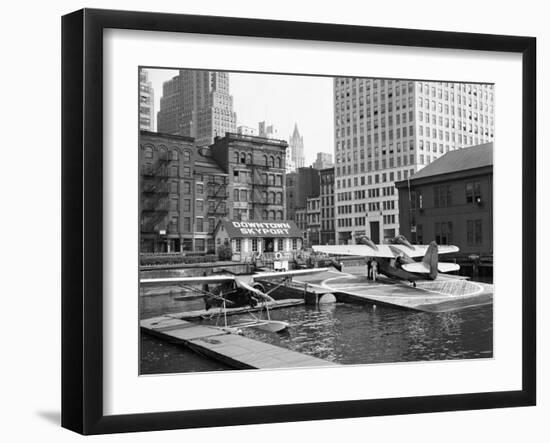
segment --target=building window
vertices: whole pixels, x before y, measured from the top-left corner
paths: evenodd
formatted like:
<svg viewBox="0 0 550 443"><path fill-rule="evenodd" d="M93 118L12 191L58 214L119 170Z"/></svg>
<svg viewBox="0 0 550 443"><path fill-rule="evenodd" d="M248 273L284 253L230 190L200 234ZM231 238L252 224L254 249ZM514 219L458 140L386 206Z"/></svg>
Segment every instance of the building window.
<svg viewBox="0 0 550 443"><path fill-rule="evenodd" d="M283 240L284 239L280 238L278 239L277 240L277 247L278 251L283 251Z"/></svg>
<svg viewBox="0 0 550 443"><path fill-rule="evenodd" d="M421 224L417 224L419 225L416 225L416 240L417 244L423 244L423 227Z"/></svg>
<svg viewBox="0 0 550 443"><path fill-rule="evenodd" d="M298 239L294 238L292 240L292 250L296 251L297 249L297 240Z"/></svg>
<svg viewBox="0 0 550 443"><path fill-rule="evenodd" d="M256 238L252 238L252 252L257 252L258 250L258 239Z"/></svg>
<svg viewBox="0 0 550 443"><path fill-rule="evenodd" d="M435 230L435 239L436 243L441 245L444 244L452 244L452 222L436 222L434 232Z"/></svg>
<svg viewBox="0 0 550 443"><path fill-rule="evenodd" d="M205 248L205 239L196 239L195 242L195 251L198 252L204 252Z"/></svg>
<svg viewBox="0 0 550 443"><path fill-rule="evenodd" d="M201 217L197 217L196 220L196 231L199 232L204 232L204 227L203 218Z"/></svg>
<svg viewBox="0 0 550 443"><path fill-rule="evenodd" d="M478 181L473 181L475 182L470 182L466 183L466 203L470 204L473 203L481 203L481 193L480 182Z"/></svg>
<svg viewBox="0 0 550 443"><path fill-rule="evenodd" d="M434 207L438 208L443 207L448 207L452 205L452 194L450 185L442 185L434 187Z"/></svg>
<svg viewBox="0 0 550 443"><path fill-rule="evenodd" d="M468 245L482 245L482 219L477 220L467 220L467 241Z"/></svg>

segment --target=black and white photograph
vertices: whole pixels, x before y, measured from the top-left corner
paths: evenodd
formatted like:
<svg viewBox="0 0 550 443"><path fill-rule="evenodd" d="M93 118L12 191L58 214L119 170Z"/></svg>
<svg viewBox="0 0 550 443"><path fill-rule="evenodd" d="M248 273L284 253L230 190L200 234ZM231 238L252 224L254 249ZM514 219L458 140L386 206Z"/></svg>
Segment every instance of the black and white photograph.
<svg viewBox="0 0 550 443"><path fill-rule="evenodd" d="M139 199L139 374L144 375L253 369L270 370L376 364L493 359L493 231L496 221L493 215L493 163L497 85L491 83L392 78L332 76L195 69L191 67L139 67L138 161Z"/></svg>

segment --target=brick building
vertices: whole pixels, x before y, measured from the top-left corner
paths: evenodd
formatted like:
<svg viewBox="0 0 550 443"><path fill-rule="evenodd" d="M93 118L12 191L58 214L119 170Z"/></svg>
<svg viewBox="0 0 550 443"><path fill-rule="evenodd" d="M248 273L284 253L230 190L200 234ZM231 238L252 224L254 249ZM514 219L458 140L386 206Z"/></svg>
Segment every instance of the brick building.
<svg viewBox="0 0 550 443"><path fill-rule="evenodd" d="M395 183L399 193L400 232L414 243L425 244L433 240L440 244L453 244L459 246L461 254L476 254L482 256L493 255L493 142L448 152L406 180Z"/></svg>
<svg viewBox="0 0 550 443"><path fill-rule="evenodd" d="M247 221L251 220L262 221L286 220L285 197L285 152L288 145L285 141L232 133L228 133L223 137L217 137L209 149L211 156L228 176L228 193L227 202L229 219L237 221Z"/></svg>
<svg viewBox="0 0 550 443"><path fill-rule="evenodd" d="M181 252L190 251L205 252L214 248L213 233L218 219L227 216L227 175L209 155L206 149L196 149L193 138L189 137L141 131L139 143L140 187L140 252Z"/></svg>
<svg viewBox="0 0 550 443"><path fill-rule="evenodd" d="M334 191L334 167L324 169L320 170L320 244L329 245L335 244L335 214Z"/></svg>
<svg viewBox="0 0 550 443"><path fill-rule="evenodd" d="M286 174L286 201L287 215L289 219L294 220L298 223L294 216L297 209L306 209L307 199L311 197L318 197L320 193L320 178L319 171L311 167L306 167L302 168L299 168L293 173Z"/></svg>

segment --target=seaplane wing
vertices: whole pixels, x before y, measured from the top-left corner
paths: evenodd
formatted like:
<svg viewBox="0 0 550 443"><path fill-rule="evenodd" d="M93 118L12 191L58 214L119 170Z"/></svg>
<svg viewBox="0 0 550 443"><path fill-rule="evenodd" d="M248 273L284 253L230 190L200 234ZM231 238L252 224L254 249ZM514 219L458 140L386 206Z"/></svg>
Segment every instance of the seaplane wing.
<svg viewBox="0 0 550 443"><path fill-rule="evenodd" d="M328 268L313 268L311 269L306 269L287 271L262 272L250 276L254 281L268 279L273 278L277 278L302 275L313 274L328 271Z"/></svg>
<svg viewBox="0 0 550 443"><path fill-rule="evenodd" d="M144 284L161 283L171 283L194 284L213 284L236 280L236 276L230 275L213 275L209 276L185 277L161 278L153 278L141 279L140 283Z"/></svg>
<svg viewBox="0 0 550 443"><path fill-rule="evenodd" d="M358 245L325 245L313 246L314 251L334 255L345 255L369 257L392 258L396 257L401 253L409 257L423 257L428 249L429 245L413 245L409 246L400 244L384 244L374 245L360 244ZM443 254L459 251L458 247L449 245L438 246L438 254Z"/></svg>
<svg viewBox="0 0 550 443"><path fill-rule="evenodd" d="M415 263L403 264L402 267L405 271L416 273L424 273L429 274L431 270L429 263L423 262L413 262ZM460 265L453 263L443 263L439 262L441 263L437 263L437 267L438 271L444 273L448 272L457 271L460 269Z"/></svg>

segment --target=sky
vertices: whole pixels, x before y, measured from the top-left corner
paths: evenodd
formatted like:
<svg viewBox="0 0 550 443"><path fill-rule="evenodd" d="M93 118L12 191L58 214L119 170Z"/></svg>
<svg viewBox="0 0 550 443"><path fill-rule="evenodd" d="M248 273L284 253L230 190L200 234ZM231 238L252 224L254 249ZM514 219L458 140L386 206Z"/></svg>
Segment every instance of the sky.
<svg viewBox="0 0 550 443"><path fill-rule="evenodd" d="M304 141L304 153L306 166L314 162L317 152L333 153L334 136L333 125L333 81L331 77L320 77L274 74L236 73L230 73L229 88L234 101L234 110L237 115L237 126L244 125L257 128L260 121L265 121L275 126L281 139L288 140L296 123ZM149 79L152 83L155 97L155 119L160 106L160 99L162 95L162 83L176 75L177 70L148 69Z"/></svg>

